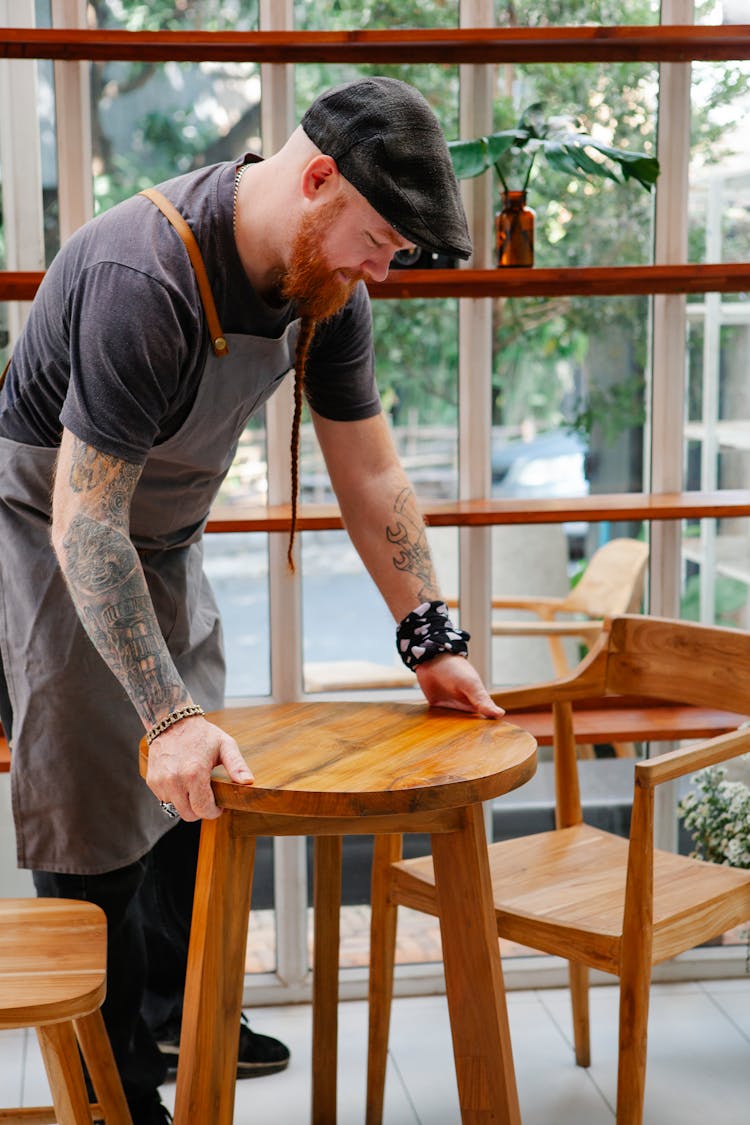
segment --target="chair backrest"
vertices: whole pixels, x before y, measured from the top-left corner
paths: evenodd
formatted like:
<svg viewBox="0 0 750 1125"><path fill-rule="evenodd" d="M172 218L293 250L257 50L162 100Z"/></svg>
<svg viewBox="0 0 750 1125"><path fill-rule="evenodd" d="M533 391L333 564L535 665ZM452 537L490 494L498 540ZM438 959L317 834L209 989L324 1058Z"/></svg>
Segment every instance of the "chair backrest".
<svg viewBox="0 0 750 1125"><path fill-rule="evenodd" d="M580 580L565 599L561 608L564 612L581 613L593 617L605 617L638 611L642 596L649 550L647 542L630 538L616 538L605 544L594 552Z"/></svg>
<svg viewBox="0 0 750 1125"><path fill-rule="evenodd" d="M511 711L541 705L552 706L555 726L554 750L557 826L562 827L581 822L582 816L579 792L576 744L573 732L572 706L585 699L590 704L611 695L655 699L750 714L750 632L643 615L621 615L607 621L593 648L570 675L549 683L533 685L492 694L497 703Z"/></svg>
<svg viewBox="0 0 750 1125"><path fill-rule="evenodd" d="M646 616L627 615L615 618L609 623L606 674L606 692L638 695L707 707L713 707L745 714L750 713L750 633L740 630Z"/></svg>

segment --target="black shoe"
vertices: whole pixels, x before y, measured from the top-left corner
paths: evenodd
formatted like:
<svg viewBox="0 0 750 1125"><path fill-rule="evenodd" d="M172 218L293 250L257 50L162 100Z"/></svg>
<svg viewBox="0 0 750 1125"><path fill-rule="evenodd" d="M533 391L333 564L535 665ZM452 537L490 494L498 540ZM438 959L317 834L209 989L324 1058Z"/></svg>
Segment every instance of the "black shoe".
<svg viewBox="0 0 750 1125"><path fill-rule="evenodd" d="M128 1103L132 1119L134 1125L171 1125L173 1118L171 1113L162 1102L158 1092L154 1091L153 1094L137 1101ZM104 1122L94 1122L94 1125L104 1125Z"/></svg>
<svg viewBox="0 0 750 1125"><path fill-rule="evenodd" d="M252 1032L244 1013L241 1018L237 1071L237 1079L265 1076L285 1070L289 1062L290 1050L280 1041L270 1036ZM177 1069L179 1050L179 1024L173 1023L161 1029L157 1036L158 1047L167 1060L169 1070L173 1072Z"/></svg>

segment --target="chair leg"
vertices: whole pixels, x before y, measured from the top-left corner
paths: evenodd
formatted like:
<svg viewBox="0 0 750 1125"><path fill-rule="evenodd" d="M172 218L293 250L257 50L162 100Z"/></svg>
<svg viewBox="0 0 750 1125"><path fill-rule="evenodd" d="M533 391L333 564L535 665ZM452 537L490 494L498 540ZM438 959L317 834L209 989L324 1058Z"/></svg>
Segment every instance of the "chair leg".
<svg viewBox="0 0 750 1125"><path fill-rule="evenodd" d="M397 927L397 906L389 900L389 866L402 858L402 837L398 835L377 835L374 840L371 897L370 959L368 1005L369 1018L366 1111L366 1125L381 1125L383 1112Z"/></svg>
<svg viewBox="0 0 750 1125"><path fill-rule="evenodd" d="M587 966L571 961L569 965L569 981L571 998L575 1055L577 1065L584 1067L590 1067L590 1035L589 1012L589 970Z"/></svg>
<svg viewBox="0 0 750 1125"><path fill-rule="evenodd" d="M314 844L314 956L313 989L312 1086L311 1125L335 1125L337 1112L337 1073L338 989L342 855L342 837L315 837Z"/></svg>
<svg viewBox="0 0 750 1125"><path fill-rule="evenodd" d="M107 1125L133 1125L101 1012L99 1008L89 1015L74 1020L75 1029L97 1098L102 1110Z"/></svg>
<svg viewBox="0 0 750 1125"><path fill-rule="evenodd" d="M77 1041L72 1022L65 1022L37 1027L36 1031L50 1087L59 1125L91 1125L91 1116Z"/></svg>
<svg viewBox="0 0 750 1125"><path fill-rule="evenodd" d="M462 811L463 828L431 837L450 1020L463 1125L484 1125L491 1120L500 1125L520 1125L520 1113L514 1071L496 924L482 807L478 803Z"/></svg>
<svg viewBox="0 0 750 1125"><path fill-rule="evenodd" d="M618 1085L617 1094L616 1125L642 1125L645 1095L650 978L649 972L629 974L628 967L624 962L620 984Z"/></svg>
<svg viewBox="0 0 750 1125"><path fill-rule="evenodd" d="M226 810L216 819L203 821L191 929L175 1101L175 1125L232 1125L245 959L256 837L233 831L233 820L242 815Z"/></svg>

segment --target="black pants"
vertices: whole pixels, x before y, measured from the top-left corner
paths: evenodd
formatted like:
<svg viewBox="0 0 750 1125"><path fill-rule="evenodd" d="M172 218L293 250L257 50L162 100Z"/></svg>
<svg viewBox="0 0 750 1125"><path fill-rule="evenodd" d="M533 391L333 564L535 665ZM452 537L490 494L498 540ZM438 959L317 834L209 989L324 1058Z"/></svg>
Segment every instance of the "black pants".
<svg viewBox="0 0 750 1125"><path fill-rule="evenodd" d="M94 902L104 910L108 921L107 992L102 1011L128 1102L135 1104L162 1083L167 1075L164 1060L156 1045L155 1033L167 1023L180 1022L200 829L200 822L188 823L179 821L144 858L124 868L98 875L78 875L33 871L34 883L39 897L66 897Z"/></svg>

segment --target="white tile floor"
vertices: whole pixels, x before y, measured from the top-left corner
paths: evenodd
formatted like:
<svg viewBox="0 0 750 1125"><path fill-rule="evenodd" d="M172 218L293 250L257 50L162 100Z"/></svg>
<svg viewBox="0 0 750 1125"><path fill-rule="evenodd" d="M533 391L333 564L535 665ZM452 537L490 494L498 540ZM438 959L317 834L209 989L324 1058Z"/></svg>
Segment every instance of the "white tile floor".
<svg viewBox="0 0 750 1125"><path fill-rule="evenodd" d="M645 1125L750 1125L750 980L746 979L656 985L652 986ZM592 989L591 1006L593 1064L587 1072L573 1064L567 991L554 989L509 992L508 1004L523 1125L608 1125L613 1121L616 1077L617 993L615 985ZM445 998L438 996L395 1000L384 1125L456 1125L459 1117ZM279 1075L238 1083L234 1125L305 1125L309 1115L310 1007L305 1005L256 1009L250 1014L253 1028L285 1039L293 1053L289 1069ZM361 1125L364 1119L364 1072L366 1053L366 1003L358 1001L341 1003L339 1019L339 1125ZM48 1091L34 1033L0 1032L0 1106L48 1104ZM174 1084L163 1087L164 1102L173 1103Z"/></svg>

